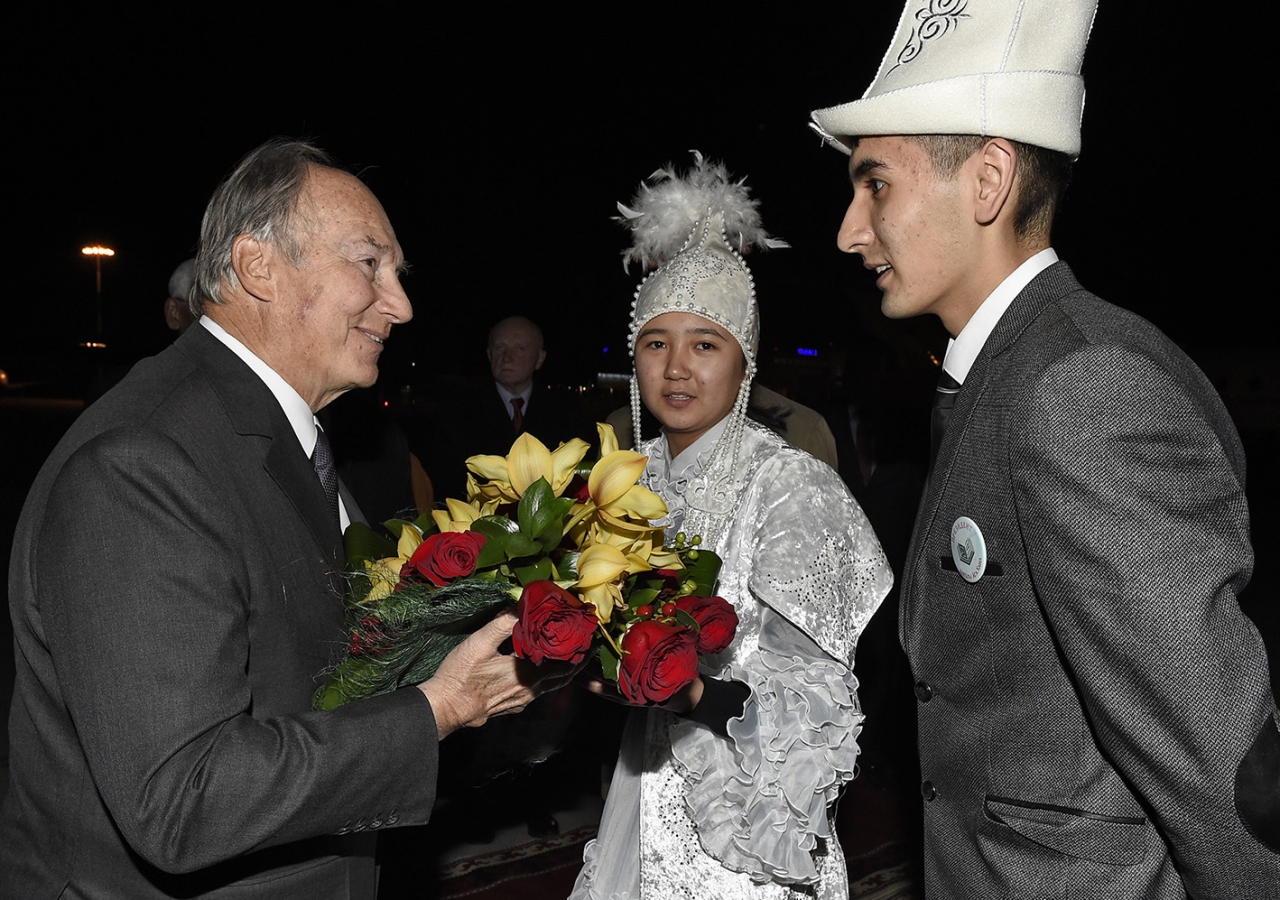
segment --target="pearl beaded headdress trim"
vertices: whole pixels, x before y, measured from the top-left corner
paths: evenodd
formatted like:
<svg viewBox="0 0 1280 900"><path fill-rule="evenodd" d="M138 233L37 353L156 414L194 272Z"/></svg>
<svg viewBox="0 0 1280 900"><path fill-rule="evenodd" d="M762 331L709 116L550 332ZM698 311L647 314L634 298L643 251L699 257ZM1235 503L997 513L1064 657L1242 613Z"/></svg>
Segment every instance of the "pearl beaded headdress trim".
<svg viewBox="0 0 1280 900"><path fill-rule="evenodd" d="M625 262L638 261L646 267L659 266L639 284L632 303L629 350L634 360L637 335L652 319L669 312L688 312L720 325L736 339L746 359L746 369L730 419L698 484L690 484L690 508L726 514L736 500L735 469L751 382L755 375L760 332L759 313L752 274L741 255L751 250L787 247L785 242L771 238L762 228L756 201L752 199L743 179L731 181L723 164L709 162L694 150L694 167L679 174L670 165L654 173L641 186L630 206L619 203L620 221L633 231L633 246L623 254ZM633 370L631 396L634 442L641 443L639 384Z"/></svg>

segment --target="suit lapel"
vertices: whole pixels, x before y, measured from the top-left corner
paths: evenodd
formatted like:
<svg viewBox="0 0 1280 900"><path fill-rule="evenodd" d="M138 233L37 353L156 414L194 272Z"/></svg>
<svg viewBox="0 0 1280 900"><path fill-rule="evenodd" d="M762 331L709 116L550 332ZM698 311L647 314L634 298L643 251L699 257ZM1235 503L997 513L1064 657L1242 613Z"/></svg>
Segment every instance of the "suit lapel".
<svg viewBox="0 0 1280 900"><path fill-rule="evenodd" d="M275 397L257 375L213 335L202 327L188 329L189 336L184 335L183 348L201 369L207 372L237 434L246 438L267 439L270 443L262 457L263 468L277 485L307 527L326 559L343 563L342 540L338 524L332 520L322 486L292 427Z"/></svg>
<svg viewBox="0 0 1280 900"><path fill-rule="evenodd" d="M263 463L263 467L288 498L327 558L343 561L342 542L338 524L332 517L329 505L311 462L302 451L289 424L286 419L284 424L288 432L272 442Z"/></svg>
<svg viewBox="0 0 1280 900"><path fill-rule="evenodd" d="M945 527L950 532L950 523L937 523L937 517L957 459L965 445L974 410L985 395L992 379L1000 370L999 357L1012 346L1046 306L1080 287L1066 263L1058 262L1038 274L1019 294L996 325L971 368L957 397L946 432L922 499L907 558L900 621L900 634L904 647L915 602L912 582L928 572L930 539L936 528Z"/></svg>

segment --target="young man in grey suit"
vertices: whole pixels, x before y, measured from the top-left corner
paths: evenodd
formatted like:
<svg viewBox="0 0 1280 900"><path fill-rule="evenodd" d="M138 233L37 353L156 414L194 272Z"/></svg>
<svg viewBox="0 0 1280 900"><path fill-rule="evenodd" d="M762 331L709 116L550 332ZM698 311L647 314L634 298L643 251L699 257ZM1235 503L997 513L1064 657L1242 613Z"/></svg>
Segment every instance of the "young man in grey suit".
<svg viewBox="0 0 1280 900"><path fill-rule="evenodd" d="M875 81L861 100L813 113L817 130L850 156L853 196L838 243L876 272L886 316L938 315L952 335L935 415L935 459L906 565L899 631L915 675L925 812L927 894L932 900L982 898L1273 898L1280 895L1280 860L1276 848L1280 748L1264 643L1236 603L1251 571L1244 456L1235 429L1214 390L1187 357L1149 323L1084 291L1050 247L1050 225L1078 145L1084 86L1078 72L1096 4L1087 1L952 3L910 0Z"/></svg>
<svg viewBox="0 0 1280 900"><path fill-rule="evenodd" d="M12 555L10 594L17 649L17 684L10 718L11 784L0 818L0 893L7 897L158 898L162 897L373 898L376 890L372 834L382 827L426 822L435 796L437 743L453 730L526 705L538 691L531 674L496 649L512 629L509 616L494 620L450 655L432 680L326 714L309 711L317 677L343 643L341 526L357 515L339 485L314 413L346 390L373 384L381 350L393 327L413 314L398 278L403 256L386 215L370 191L309 144L274 142L251 153L214 195L205 214L197 269L202 318L160 356L144 362L81 416L41 470L22 514Z"/></svg>

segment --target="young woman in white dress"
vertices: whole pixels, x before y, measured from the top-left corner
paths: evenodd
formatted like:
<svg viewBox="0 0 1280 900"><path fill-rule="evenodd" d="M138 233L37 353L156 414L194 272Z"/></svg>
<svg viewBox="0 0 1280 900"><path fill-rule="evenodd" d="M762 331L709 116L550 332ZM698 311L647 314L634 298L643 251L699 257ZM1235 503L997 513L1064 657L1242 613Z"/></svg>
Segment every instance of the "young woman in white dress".
<svg viewBox="0 0 1280 900"><path fill-rule="evenodd" d="M723 900L848 897L847 874L831 820L840 790L854 775L861 722L853 666L857 638L892 584L892 575L869 523L835 471L746 417L759 340L759 317L751 276L737 249L768 241L744 186L698 156L694 169L682 176L663 170L624 212L638 238L632 257L649 265L662 262L638 289L631 319L633 429L640 437L640 401L660 421L663 434L636 446L649 457L644 482L666 500L668 541L680 530L724 558L717 593L733 604L740 621L732 645L702 666L700 676L661 708L636 708L630 716L597 840L590 843L571 900Z"/></svg>

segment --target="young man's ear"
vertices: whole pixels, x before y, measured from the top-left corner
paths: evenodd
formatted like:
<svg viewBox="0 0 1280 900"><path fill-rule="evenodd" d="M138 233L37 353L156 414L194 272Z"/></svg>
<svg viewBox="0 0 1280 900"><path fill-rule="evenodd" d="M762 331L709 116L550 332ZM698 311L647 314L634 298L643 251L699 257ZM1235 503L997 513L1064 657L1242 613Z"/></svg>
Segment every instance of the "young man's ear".
<svg viewBox="0 0 1280 900"><path fill-rule="evenodd" d="M1011 200L1016 172L1017 152L1011 142L1003 138L993 138L988 140L975 156L976 175L975 215L979 224L988 225L995 221L1005 209L1012 212Z"/></svg>

